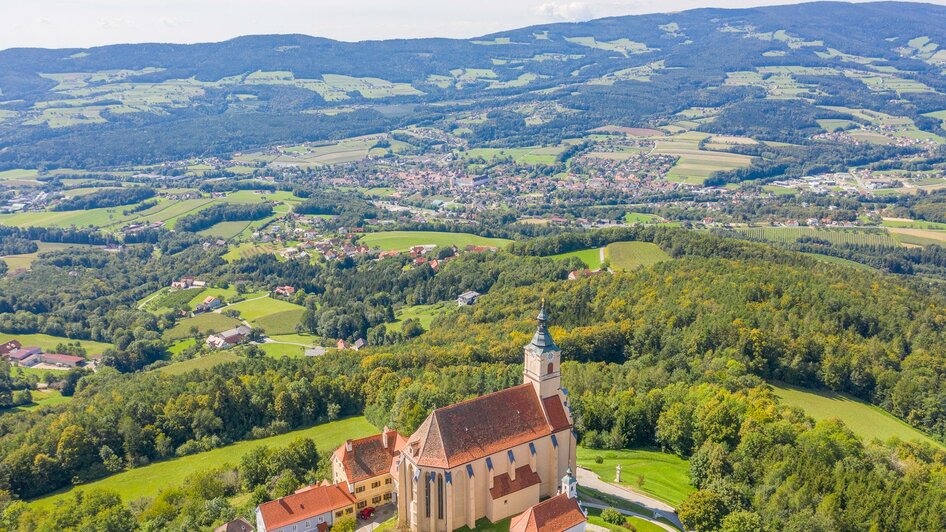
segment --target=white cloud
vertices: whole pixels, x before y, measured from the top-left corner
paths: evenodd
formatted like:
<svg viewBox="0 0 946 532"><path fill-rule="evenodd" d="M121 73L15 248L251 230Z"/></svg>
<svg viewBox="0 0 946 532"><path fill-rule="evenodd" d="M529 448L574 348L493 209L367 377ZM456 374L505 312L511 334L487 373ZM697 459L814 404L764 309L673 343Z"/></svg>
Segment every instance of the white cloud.
<svg viewBox="0 0 946 532"><path fill-rule="evenodd" d="M541 14L556 20L573 21L584 20L593 18L593 10L588 4L579 1L565 2L553 2L543 3L538 9Z"/></svg>
<svg viewBox="0 0 946 532"><path fill-rule="evenodd" d="M176 19L168 17L158 17L158 23L166 27L171 28L175 28L179 26L179 22Z"/></svg>

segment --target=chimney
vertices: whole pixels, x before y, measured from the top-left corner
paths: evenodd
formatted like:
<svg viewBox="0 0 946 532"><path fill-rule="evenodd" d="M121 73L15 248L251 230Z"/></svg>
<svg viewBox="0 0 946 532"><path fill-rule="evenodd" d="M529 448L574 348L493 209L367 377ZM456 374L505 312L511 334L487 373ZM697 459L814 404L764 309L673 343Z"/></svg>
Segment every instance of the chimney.
<svg viewBox="0 0 946 532"><path fill-rule="evenodd" d="M387 449L389 444L388 439L389 428L385 425L382 430L381 439L382 445L384 449Z"/></svg>
<svg viewBox="0 0 946 532"><path fill-rule="evenodd" d="M352 450L352 441L353 440L350 439L346 440L345 445L346 452L351 452Z"/></svg>

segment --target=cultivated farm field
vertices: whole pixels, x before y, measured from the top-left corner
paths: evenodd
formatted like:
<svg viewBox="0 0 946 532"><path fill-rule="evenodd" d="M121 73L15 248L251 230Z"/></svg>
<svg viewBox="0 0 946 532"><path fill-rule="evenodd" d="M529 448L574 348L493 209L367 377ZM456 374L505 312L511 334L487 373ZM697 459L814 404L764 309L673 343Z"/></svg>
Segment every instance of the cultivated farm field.
<svg viewBox="0 0 946 532"><path fill-rule="evenodd" d="M78 340L62 337L36 333L37 334L6 334L0 335L0 344L5 343L11 340L18 340L24 347L35 346L42 348L46 352L54 352L57 345L62 344L78 343L85 349L88 356L98 355L104 352L105 350L113 347L111 344L89 340Z"/></svg>
<svg viewBox="0 0 946 532"><path fill-rule="evenodd" d="M751 239L778 242L795 242L804 237L809 237L827 241L835 245L847 244L868 245L890 247L900 247L900 243L885 230L874 229L840 228L786 227L751 227L734 229Z"/></svg>
<svg viewBox="0 0 946 532"><path fill-rule="evenodd" d="M617 269L629 270L641 267L647 267L662 261L671 259L671 257L655 244L647 242L617 242L608 245L605 249L606 253L606 257L610 262L612 268Z"/></svg>

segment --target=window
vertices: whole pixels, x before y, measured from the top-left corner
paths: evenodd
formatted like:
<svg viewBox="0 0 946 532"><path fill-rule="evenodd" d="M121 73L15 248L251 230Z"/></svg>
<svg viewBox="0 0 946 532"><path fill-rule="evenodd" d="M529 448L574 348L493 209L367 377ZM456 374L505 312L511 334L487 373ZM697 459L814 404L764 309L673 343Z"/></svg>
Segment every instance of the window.
<svg viewBox="0 0 946 532"><path fill-rule="evenodd" d="M385 500L389 500L392 498L392 494L390 493L386 493L383 495L383 499Z"/></svg>
<svg viewBox="0 0 946 532"><path fill-rule="evenodd" d="M376 481L378 482L373 482L371 486L372 488L372 489L380 487L381 483L380 481Z"/></svg>
<svg viewBox="0 0 946 532"><path fill-rule="evenodd" d="M431 502L430 483L425 477L424 481L425 487L425 517L429 518L431 510L430 511Z"/></svg>
<svg viewBox="0 0 946 532"><path fill-rule="evenodd" d="M358 493L364 492L365 491L365 487L363 486L359 486L358 488L357 486L355 492Z"/></svg>
<svg viewBox="0 0 946 532"><path fill-rule="evenodd" d="M361 501L362 502L358 502L357 506L359 510L360 509L365 508L367 506L367 502L365 501Z"/></svg>
<svg viewBox="0 0 946 532"><path fill-rule="evenodd" d="M353 513L353 508L350 507L345 510L346 515L347 514L349 514Z"/></svg>
<svg viewBox="0 0 946 532"><path fill-rule="evenodd" d="M444 489L443 476L439 473L437 476L437 485L438 507L438 519L444 519Z"/></svg>
<svg viewBox="0 0 946 532"><path fill-rule="evenodd" d="M338 511L336 512L335 513L335 517L339 518L343 516L344 515L344 511Z"/></svg>
<svg viewBox="0 0 946 532"><path fill-rule="evenodd" d="M552 362L551 361L548 365L547 369L547 373L550 374L554 372L553 366L554 367Z"/></svg>
<svg viewBox="0 0 946 532"><path fill-rule="evenodd" d="M372 503L375 504L379 503L381 501L381 497L380 496L376 496L372 498Z"/></svg>
<svg viewBox="0 0 946 532"><path fill-rule="evenodd" d="M305 526L306 528L310 527L310 522L307 520L306 519Z"/></svg>
<svg viewBox="0 0 946 532"><path fill-rule="evenodd" d="M386 480L385 478L385 484L388 485L392 483L392 479L391 478L387 478Z"/></svg>

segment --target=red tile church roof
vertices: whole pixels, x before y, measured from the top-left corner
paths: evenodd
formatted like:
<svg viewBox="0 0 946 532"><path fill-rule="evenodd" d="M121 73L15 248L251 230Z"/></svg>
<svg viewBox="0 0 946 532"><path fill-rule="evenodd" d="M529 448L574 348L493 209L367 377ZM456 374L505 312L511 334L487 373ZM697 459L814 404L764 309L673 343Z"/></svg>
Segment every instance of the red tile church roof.
<svg viewBox="0 0 946 532"><path fill-rule="evenodd" d="M566 494L560 494L533 506L520 515L513 518L510 524L509 532L563 532L586 521L586 517L580 508L576 499L569 498Z"/></svg>
<svg viewBox="0 0 946 532"><path fill-rule="evenodd" d="M533 471L529 465L525 465L516 469L516 477L513 481L508 473L503 473L494 477L494 484L490 491L491 497L495 500L529 487L541 483L541 479L537 473Z"/></svg>
<svg viewBox="0 0 946 532"><path fill-rule="evenodd" d="M524 444L548 435L568 425L560 399L555 397L548 401L547 406L540 400L532 384L526 383L435 410L408 440L407 447L419 466L447 468L473 461L515 446ZM553 411L547 417L546 408ZM557 401L557 407L550 405Z"/></svg>

